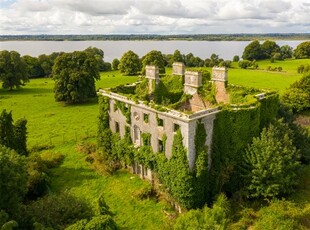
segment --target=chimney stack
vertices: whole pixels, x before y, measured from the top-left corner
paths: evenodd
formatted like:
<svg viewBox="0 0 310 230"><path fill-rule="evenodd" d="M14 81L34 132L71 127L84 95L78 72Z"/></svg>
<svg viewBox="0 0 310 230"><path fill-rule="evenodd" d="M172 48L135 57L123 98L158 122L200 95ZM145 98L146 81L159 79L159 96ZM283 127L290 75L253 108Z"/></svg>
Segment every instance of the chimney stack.
<svg viewBox="0 0 310 230"><path fill-rule="evenodd" d="M150 94L153 93L160 80L159 75L159 68L157 66L153 66L147 65L145 69L146 69L146 77L148 80L149 92Z"/></svg>
<svg viewBox="0 0 310 230"><path fill-rule="evenodd" d="M202 84L202 74L201 72L187 71L185 73L184 91L187 94L194 95L196 92L197 94L198 89Z"/></svg>
<svg viewBox="0 0 310 230"><path fill-rule="evenodd" d="M229 101L229 96L226 90L226 89L228 82L228 71L226 67L213 67L212 70L212 79L210 79L214 82L216 89L216 99L217 103L228 103Z"/></svg>

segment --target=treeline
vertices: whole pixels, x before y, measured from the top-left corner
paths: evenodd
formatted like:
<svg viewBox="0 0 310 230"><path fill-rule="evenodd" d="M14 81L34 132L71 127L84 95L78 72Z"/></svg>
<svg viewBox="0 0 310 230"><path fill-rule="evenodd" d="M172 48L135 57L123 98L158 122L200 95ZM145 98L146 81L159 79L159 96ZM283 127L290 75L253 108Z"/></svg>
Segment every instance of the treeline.
<svg viewBox="0 0 310 230"><path fill-rule="evenodd" d="M240 34L192 34L170 35L146 34L125 34L105 35L101 34L93 35L0 35L0 41L23 40L51 41L66 41L64 40L73 41L98 40L137 40L185 40L208 41L239 41L262 40L310 40L310 33L279 33L257 34L247 34L242 33Z"/></svg>

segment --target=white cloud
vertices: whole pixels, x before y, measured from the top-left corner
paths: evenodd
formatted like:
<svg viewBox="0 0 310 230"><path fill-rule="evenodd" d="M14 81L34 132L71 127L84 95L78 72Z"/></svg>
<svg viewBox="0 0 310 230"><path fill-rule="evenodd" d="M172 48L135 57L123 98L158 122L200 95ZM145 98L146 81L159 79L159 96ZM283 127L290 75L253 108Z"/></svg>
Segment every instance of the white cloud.
<svg viewBox="0 0 310 230"><path fill-rule="evenodd" d="M286 32L310 32L310 26L310 0L296 0L292 1L286 0L214 0L0 0L0 28L1 34L39 34L43 33L52 34L85 34L94 33L98 34L121 33L157 33L162 34L199 33L221 33Z"/></svg>

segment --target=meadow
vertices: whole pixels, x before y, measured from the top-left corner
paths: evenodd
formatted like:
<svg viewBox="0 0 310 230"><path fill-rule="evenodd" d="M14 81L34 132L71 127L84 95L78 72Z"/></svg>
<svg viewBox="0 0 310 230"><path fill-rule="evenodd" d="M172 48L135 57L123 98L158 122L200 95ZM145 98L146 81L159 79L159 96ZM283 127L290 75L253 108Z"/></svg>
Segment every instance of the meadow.
<svg viewBox="0 0 310 230"><path fill-rule="evenodd" d="M80 105L67 105L54 100L53 88L54 80L47 78L42 79L31 79L30 83L18 90L11 91L0 89L0 109L12 110L14 120L24 117L28 120L28 149L47 144L55 147L48 151L60 152L66 156L61 166L52 170L52 179L50 191L57 193L64 191L69 191L81 199L85 199L92 204L103 191L105 199L111 210L118 225L124 229L163 229L167 227L167 223L174 221L167 216L167 213L173 213L169 205L162 201L158 202L153 199L139 200L134 196L135 192L143 189L148 186L148 183L125 171L120 171L112 176L103 176L91 168L90 164L85 161L85 154L76 151L76 145L84 141L96 143L98 107L96 99ZM288 61L277 61L273 63L266 61L258 62L259 70L247 70L239 69L234 62L233 68L229 70L229 82L233 84L261 88L277 89L281 95L287 87L302 76L296 72L298 65L309 63L309 60L292 60ZM101 80L96 82L96 88L107 88L137 81L138 77L134 76L123 76L117 71L101 72ZM283 72L272 72L266 71L267 66L282 66Z"/></svg>

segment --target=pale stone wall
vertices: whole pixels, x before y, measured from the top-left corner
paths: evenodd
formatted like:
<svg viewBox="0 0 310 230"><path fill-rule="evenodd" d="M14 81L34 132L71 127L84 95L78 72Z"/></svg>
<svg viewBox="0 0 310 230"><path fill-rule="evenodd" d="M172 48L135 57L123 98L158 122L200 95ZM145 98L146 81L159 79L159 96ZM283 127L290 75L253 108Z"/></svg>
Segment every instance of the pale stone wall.
<svg viewBox="0 0 310 230"><path fill-rule="evenodd" d="M184 91L185 93L193 95L193 94L197 93L197 89L202 85L202 73L200 72L186 71L185 74Z"/></svg>
<svg viewBox="0 0 310 230"><path fill-rule="evenodd" d="M172 66L173 72L172 71L173 75L184 75L185 70L185 66L184 63L180 62L174 62Z"/></svg>
<svg viewBox="0 0 310 230"><path fill-rule="evenodd" d="M110 97L110 109L109 113L110 119L110 127L113 133L116 131L116 121L119 125L119 132L122 138L125 134L125 128L126 126L130 127L132 140L136 146L142 146L142 133L151 133L151 145L154 152L159 152L159 140L162 140L164 133L167 137L166 142L165 154L167 158L171 158L173 140L175 134L174 125L178 125L183 137L183 144L188 151L187 155L189 163L190 169L193 169L195 162L196 155L195 140L196 125L199 118L204 123L207 134L206 143L209 147L209 152L211 148L213 129L213 122L215 118L215 114L219 112L219 110L215 108L197 112L197 113L186 115L176 111L163 112L157 111L141 103L137 104L119 95L112 93L103 93L102 94ZM131 105L131 124L126 124L126 118L119 109L115 109L115 99ZM163 127L158 126L157 118L163 119ZM148 114L148 122L145 122L144 118L144 114Z"/></svg>
<svg viewBox="0 0 310 230"><path fill-rule="evenodd" d="M212 76L211 80L214 82L216 89L216 94L215 96L217 103L228 103L229 101L229 95L226 89L228 81L228 71L226 67L213 67L212 70Z"/></svg>
<svg viewBox="0 0 310 230"><path fill-rule="evenodd" d="M147 65L145 69L146 69L146 78L148 79L148 83L149 93L152 93L155 89L155 88L158 84L160 80L159 75L159 68L156 66L151 66Z"/></svg>

